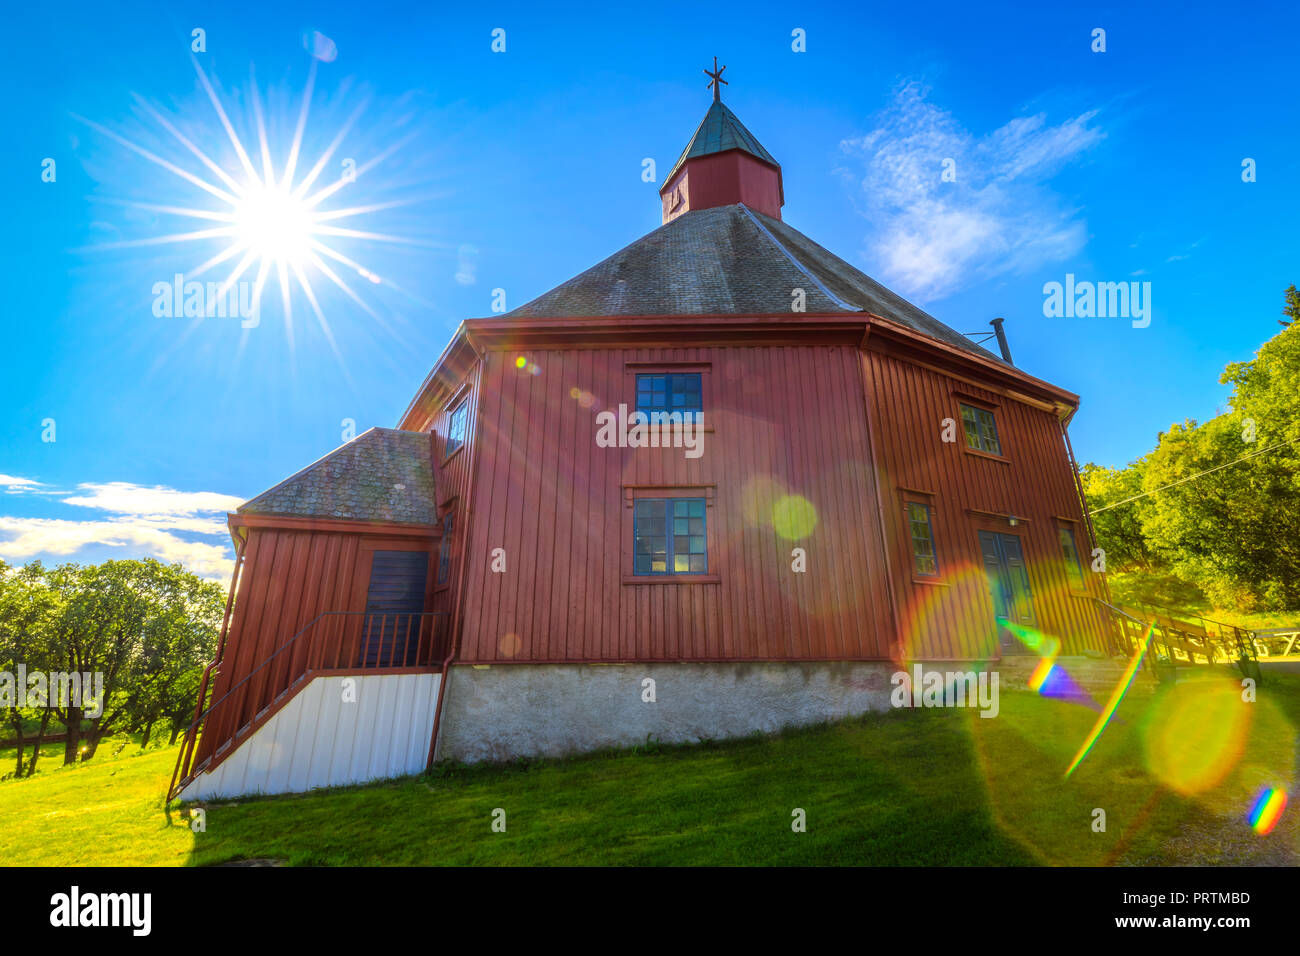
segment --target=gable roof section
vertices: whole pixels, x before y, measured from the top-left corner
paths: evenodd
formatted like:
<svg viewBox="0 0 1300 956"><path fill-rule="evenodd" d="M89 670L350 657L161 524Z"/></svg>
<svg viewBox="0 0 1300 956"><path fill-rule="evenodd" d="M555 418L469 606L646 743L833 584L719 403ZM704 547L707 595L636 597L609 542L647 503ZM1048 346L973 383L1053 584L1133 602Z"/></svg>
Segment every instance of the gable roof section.
<svg viewBox="0 0 1300 956"><path fill-rule="evenodd" d="M506 315L511 319L633 315L774 315L790 313L794 288L805 289L805 312L812 314L871 312L920 333L997 362L1002 360L894 293L783 222L738 205L689 211L636 241L595 266Z"/></svg>
<svg viewBox="0 0 1300 956"><path fill-rule="evenodd" d="M688 159L735 149L739 149L777 168L779 164L730 110L717 100L712 104L689 143L664 180L665 184L669 183L680 168Z"/></svg>
<svg viewBox="0 0 1300 956"><path fill-rule="evenodd" d="M431 436L427 433L373 427L237 509L239 514L262 514L431 525L437 522Z"/></svg>

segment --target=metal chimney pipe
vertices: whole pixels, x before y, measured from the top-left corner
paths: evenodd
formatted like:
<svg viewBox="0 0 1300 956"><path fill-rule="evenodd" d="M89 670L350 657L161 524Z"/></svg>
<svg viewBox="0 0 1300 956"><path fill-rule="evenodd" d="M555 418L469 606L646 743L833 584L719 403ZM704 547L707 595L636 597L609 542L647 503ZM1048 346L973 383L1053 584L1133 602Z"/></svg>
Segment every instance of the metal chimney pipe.
<svg viewBox="0 0 1300 956"><path fill-rule="evenodd" d="M1012 366L1014 363L1009 348L1008 342L1003 328L1003 324L1005 320L1003 317L998 317L989 322L994 329L1002 359Z"/></svg>

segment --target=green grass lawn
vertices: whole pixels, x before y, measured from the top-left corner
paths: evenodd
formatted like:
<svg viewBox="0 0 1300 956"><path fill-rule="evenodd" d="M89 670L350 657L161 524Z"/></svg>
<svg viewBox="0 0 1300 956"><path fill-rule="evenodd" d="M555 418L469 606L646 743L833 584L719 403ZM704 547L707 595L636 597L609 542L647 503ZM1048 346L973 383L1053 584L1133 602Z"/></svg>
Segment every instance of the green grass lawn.
<svg viewBox="0 0 1300 956"><path fill-rule="evenodd" d="M1092 710L1019 691L1004 691L996 720L961 710L900 711L769 737L494 767L442 767L433 775L292 797L245 799L206 806L206 832L193 834L181 810L164 811L162 799L176 749L135 750L0 785L0 860L13 865L178 865L270 858L294 864L667 864L888 864L949 865L1281 863L1300 861L1300 830L1294 805L1271 836L1257 836L1242 820L1257 789L1272 783L1295 793L1300 677L1271 678L1255 704L1239 703L1235 682L1201 680L1154 694L1134 692L1073 777L1062 774L1096 718ZM791 832L793 809L806 811L807 833ZM506 810L506 833L491 831L494 809ZM1106 832L1093 832L1094 809L1106 811Z"/></svg>

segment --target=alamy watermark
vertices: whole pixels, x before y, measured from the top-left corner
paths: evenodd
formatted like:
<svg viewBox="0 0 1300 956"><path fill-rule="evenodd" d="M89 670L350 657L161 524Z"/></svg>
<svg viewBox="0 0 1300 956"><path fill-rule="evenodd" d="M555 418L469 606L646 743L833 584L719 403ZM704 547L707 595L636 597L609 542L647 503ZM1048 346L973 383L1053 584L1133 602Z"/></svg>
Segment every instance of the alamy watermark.
<svg viewBox="0 0 1300 956"><path fill-rule="evenodd" d="M960 707L979 708L981 718L995 718L999 712L999 676L997 672L980 671L948 672L935 670L923 671L921 664L914 664L911 672L897 671L890 678L894 686L890 699L893 707Z"/></svg>
<svg viewBox="0 0 1300 956"><path fill-rule="evenodd" d="M176 273L171 282L159 281L152 286L154 316L158 317L219 318L240 318L242 328L256 328L260 322L260 299L252 282L242 281L229 284L213 281L204 283L194 280L186 281L183 274Z"/></svg>
<svg viewBox="0 0 1300 956"><path fill-rule="evenodd" d="M598 427L596 442L600 448L620 447L683 448L685 458L700 458L703 454L704 425L702 412L650 412L634 411L629 414L627 405L620 403L617 413L611 410L602 411L595 416Z"/></svg>
<svg viewBox="0 0 1300 956"><path fill-rule="evenodd" d="M25 664L19 664L16 672L0 671L0 707L43 709L49 707L80 708L86 716L93 719L102 715L104 703L104 674L100 672L28 672Z"/></svg>
<svg viewBox="0 0 1300 956"><path fill-rule="evenodd" d="M1074 274L1067 274L1064 283L1052 281L1043 285L1044 296L1043 315L1050 318L1129 318L1133 328L1146 328L1151 323L1151 282L1108 282L1076 281Z"/></svg>
<svg viewBox="0 0 1300 956"><path fill-rule="evenodd" d="M49 920L51 926L58 928L92 927L105 928L129 928L135 937L148 936L151 931L152 895L147 892L98 893L81 891L79 886L72 885L69 892L53 894L50 899L51 910Z"/></svg>

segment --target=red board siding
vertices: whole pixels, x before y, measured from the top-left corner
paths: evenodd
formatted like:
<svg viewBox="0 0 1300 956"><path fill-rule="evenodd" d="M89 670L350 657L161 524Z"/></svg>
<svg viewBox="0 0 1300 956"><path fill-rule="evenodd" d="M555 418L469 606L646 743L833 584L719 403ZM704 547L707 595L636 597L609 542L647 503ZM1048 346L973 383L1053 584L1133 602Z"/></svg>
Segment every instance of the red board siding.
<svg viewBox="0 0 1300 956"><path fill-rule="evenodd" d="M782 191L780 172L739 149L690 159L662 192L662 217L665 224L688 211L742 203L775 219L781 219Z"/></svg>
<svg viewBox="0 0 1300 956"><path fill-rule="evenodd" d="M469 662L544 661L878 659L890 656L894 627L880 543L859 353L853 346L555 349L526 353L537 374L516 367L514 353L489 352L482 372L473 514L467 553L465 605L458 659ZM688 460L680 448L598 448L596 413L635 401L629 363L706 363L704 455ZM717 583L624 583L630 571L630 513L627 487L695 487L692 496L708 496L709 571ZM816 527L799 540L783 539L772 525L773 506L782 495L800 495L816 510ZM794 547L807 550L807 573L791 571ZM505 549L506 572L489 570L495 548Z"/></svg>
<svg viewBox="0 0 1300 956"><path fill-rule="evenodd" d="M981 529L1018 534L1022 539L1039 630L1061 640L1066 652L1103 648L1104 642L1095 602L1070 592L1057 531L1060 518L1072 519L1090 596L1103 598L1101 576L1088 571L1090 544L1059 422L1054 414L875 350L863 356L875 429L874 442L880 469L884 508L905 644L913 656L959 659L987 656L994 645L992 604L982 570L978 534ZM911 573L910 540L902 512L905 491L931 493L942 584L917 583ZM958 405L964 397L993 406L1005 462L967 453ZM951 417L956 424L956 442L942 442L942 421ZM994 515L1014 515L1021 519L1015 527Z"/></svg>

